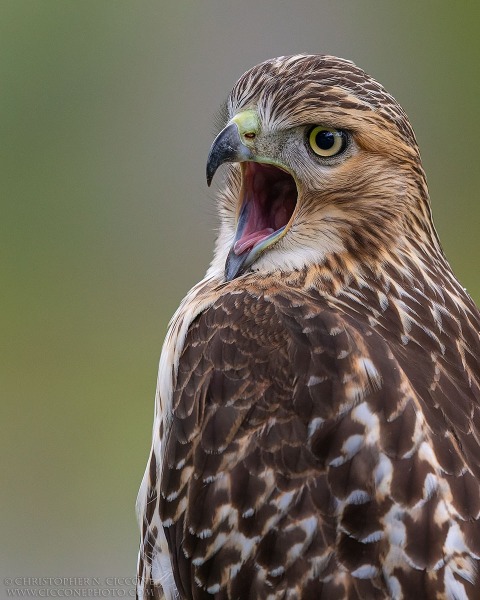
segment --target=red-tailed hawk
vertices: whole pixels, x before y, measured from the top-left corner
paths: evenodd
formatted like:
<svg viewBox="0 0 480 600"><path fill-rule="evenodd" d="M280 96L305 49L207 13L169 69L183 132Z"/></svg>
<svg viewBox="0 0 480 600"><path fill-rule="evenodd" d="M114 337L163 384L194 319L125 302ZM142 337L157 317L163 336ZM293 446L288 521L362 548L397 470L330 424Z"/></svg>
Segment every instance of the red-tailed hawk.
<svg viewBox="0 0 480 600"><path fill-rule="evenodd" d="M228 162L225 186L219 197L221 227L213 260L205 278L188 293L172 320L161 355L151 455L137 501L141 531L138 597L196 599L451 599L480 598L480 388L480 313L456 279L441 249L432 221L426 182L414 133L403 110L389 93L351 62L328 56L301 55L267 60L242 76L228 98L228 122L213 143L206 168L209 183L218 167Z"/></svg>

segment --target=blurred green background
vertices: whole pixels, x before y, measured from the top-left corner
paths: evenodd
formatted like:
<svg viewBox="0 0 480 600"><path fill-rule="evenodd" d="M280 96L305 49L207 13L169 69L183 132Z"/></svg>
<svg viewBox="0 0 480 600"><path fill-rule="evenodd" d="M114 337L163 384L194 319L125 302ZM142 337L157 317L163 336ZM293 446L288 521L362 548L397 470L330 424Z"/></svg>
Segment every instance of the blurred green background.
<svg viewBox="0 0 480 600"><path fill-rule="evenodd" d="M245 0L235 3L222 0L164 2L149 0L4 0L0 2L1 288L1 494L1 576L133 576L138 538L133 506L150 445L157 363L168 320L188 288L201 278L210 260L216 225L213 192L205 185L204 166L214 130L214 115L237 78L249 67L271 56L301 52L334 54L351 59L385 85L406 109L417 133L429 181L435 219L446 252L461 282L480 302L479 253L480 118L479 107L480 10L477 3L297 0L293 2Z"/></svg>

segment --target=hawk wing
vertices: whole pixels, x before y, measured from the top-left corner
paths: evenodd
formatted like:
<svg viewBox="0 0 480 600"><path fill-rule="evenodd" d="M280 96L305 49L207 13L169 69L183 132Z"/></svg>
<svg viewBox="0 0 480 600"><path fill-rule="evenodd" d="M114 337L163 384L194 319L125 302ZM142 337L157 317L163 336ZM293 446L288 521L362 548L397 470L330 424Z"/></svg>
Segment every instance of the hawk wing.
<svg viewBox="0 0 480 600"><path fill-rule="evenodd" d="M479 509L480 454L478 405L472 399L471 385L456 355L445 355L449 376L425 344L417 343L406 346L380 333L360 316L335 309L319 297L297 297L294 290L260 298L247 292L225 294L191 323L180 359L173 399L173 419L168 434L160 486L160 513L168 543L176 585L182 598L294 598L362 598L413 597L437 598L448 589L468 595L474 591L475 560L480 554Z"/></svg>

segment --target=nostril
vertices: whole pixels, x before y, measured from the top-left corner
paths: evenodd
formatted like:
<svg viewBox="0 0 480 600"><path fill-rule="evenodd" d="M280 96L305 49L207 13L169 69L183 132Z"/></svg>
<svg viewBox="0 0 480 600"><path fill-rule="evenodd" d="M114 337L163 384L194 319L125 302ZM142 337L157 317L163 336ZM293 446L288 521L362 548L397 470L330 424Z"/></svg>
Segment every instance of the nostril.
<svg viewBox="0 0 480 600"><path fill-rule="evenodd" d="M244 137L250 139L254 139L256 136L255 132L248 132L244 134Z"/></svg>

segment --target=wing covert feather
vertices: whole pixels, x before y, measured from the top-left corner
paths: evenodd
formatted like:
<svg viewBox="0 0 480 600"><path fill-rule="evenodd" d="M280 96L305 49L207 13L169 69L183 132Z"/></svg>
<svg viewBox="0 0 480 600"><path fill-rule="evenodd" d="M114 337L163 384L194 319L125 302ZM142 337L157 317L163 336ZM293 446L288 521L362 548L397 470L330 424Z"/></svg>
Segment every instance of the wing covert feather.
<svg viewBox="0 0 480 600"><path fill-rule="evenodd" d="M449 569L445 546L449 530L456 526L469 541L478 513L478 485L469 472L457 441L459 433L451 424L452 436L441 438L448 461L434 455L436 430L430 427L423 408L436 400L433 394L420 399L391 347L372 327L316 301L299 307L290 296L277 296L267 299L246 293L223 296L192 323L180 358L173 413L161 483L160 511L173 561L175 578L180 593L186 598L266 598L275 590L275 598L388 598L392 577L402 582L416 569ZM453 502L447 506L444 500L446 486L452 487ZM421 584L433 594L435 580L427 577ZM468 564L470 559L468 547L461 557ZM453 486L448 474L457 473Z"/></svg>

